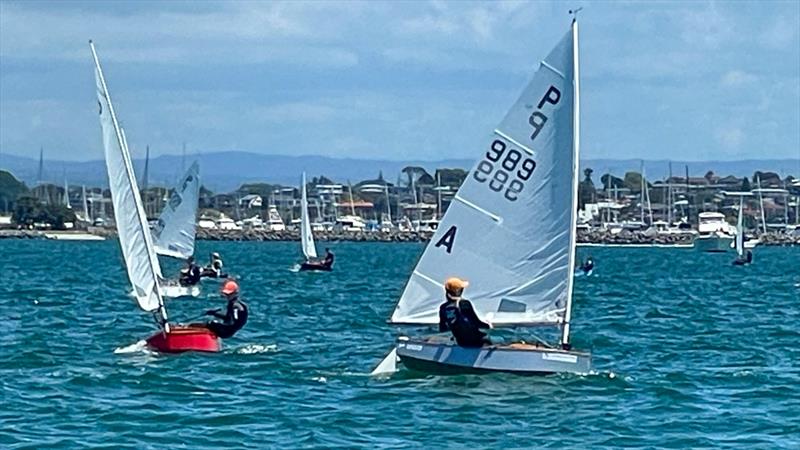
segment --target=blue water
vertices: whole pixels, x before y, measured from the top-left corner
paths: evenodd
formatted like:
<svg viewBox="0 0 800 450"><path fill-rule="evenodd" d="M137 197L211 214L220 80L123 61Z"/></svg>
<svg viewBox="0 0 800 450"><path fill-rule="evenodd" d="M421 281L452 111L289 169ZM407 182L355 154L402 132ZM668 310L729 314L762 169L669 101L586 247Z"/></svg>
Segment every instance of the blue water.
<svg viewBox="0 0 800 450"><path fill-rule="evenodd" d="M199 243L199 255L220 250L228 268L241 277L243 296L251 308L250 323L217 354L158 355L140 350L119 354L115 350L135 343L155 329L150 317L133 306L116 242L65 242L0 240L0 388L0 448L112 448L116 449L317 448L684 448L799 449L800 441L800 248L757 248L752 267L731 267L732 255L701 254L681 249L580 248L579 255L595 257L594 276L576 279L573 339L575 347L593 352L594 373L584 376L519 377L505 374L436 376L403 371L386 380L367 376L400 331L385 323L423 245L417 244L333 243L338 263L334 273L291 273L298 251L297 243ZM221 304L212 286L204 286L204 298L172 301L168 306L173 318L185 319Z"/></svg>

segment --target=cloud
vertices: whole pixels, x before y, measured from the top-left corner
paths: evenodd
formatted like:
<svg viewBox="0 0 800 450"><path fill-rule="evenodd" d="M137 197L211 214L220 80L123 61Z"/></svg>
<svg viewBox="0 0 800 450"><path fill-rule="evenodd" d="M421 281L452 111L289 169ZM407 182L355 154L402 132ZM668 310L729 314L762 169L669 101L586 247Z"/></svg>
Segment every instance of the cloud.
<svg viewBox="0 0 800 450"><path fill-rule="evenodd" d="M732 70L725 73L722 77L720 81L720 85L727 87L737 87L748 84L756 82L758 79L758 77L750 73L739 70Z"/></svg>

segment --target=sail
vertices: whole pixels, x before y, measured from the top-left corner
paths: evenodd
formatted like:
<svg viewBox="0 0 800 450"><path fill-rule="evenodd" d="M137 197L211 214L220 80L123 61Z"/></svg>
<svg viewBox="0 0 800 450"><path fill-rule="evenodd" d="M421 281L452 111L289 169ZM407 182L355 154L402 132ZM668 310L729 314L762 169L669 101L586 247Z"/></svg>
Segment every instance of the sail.
<svg viewBox="0 0 800 450"><path fill-rule="evenodd" d="M449 277L459 277L470 281L465 297L470 299L481 317L488 317L495 325L528 325L565 323L569 320L577 197L577 87L576 64L577 29L573 23L573 29L566 34L541 64L531 81L484 146L482 154L463 183L413 272L391 318L394 323L432 324L438 322L438 305L444 301L443 282Z"/></svg>
<svg viewBox="0 0 800 450"><path fill-rule="evenodd" d="M196 230L197 212L199 200L200 184L198 163L194 162L187 171L171 194L152 232L155 249L158 254L177 258L186 259L194 254Z"/></svg>
<svg viewBox="0 0 800 450"><path fill-rule="evenodd" d="M306 259L316 258L317 256L308 210L308 204L306 188L306 176L304 172L302 175L301 190L301 243L302 251Z"/></svg>
<svg viewBox="0 0 800 450"><path fill-rule="evenodd" d="M91 46L96 66L95 72L99 112L110 188L115 215L115 219L121 247L130 281L134 288L133 292L141 309L148 311L160 309L164 317L163 304L158 287L158 275L160 271L144 213L129 154L120 128L115 117L111 101L93 45Z"/></svg>
<svg viewBox="0 0 800 450"><path fill-rule="evenodd" d="M64 188L64 195L63 199L64 205L66 208L71 209L71 206L69 196L69 187L67 181L65 177Z"/></svg>
<svg viewBox="0 0 800 450"><path fill-rule="evenodd" d="M740 197L740 203L739 208L737 225L736 232L736 241L735 243L736 247L736 251L739 257L742 257L744 254L744 246L743 241L744 241L743 218L743 197Z"/></svg>
<svg viewBox="0 0 800 450"><path fill-rule="evenodd" d="M83 212L83 216L84 214L83 220L87 222L91 222L91 220L89 214L88 206L87 197L85 186L86 185L82 185L82 190Z"/></svg>

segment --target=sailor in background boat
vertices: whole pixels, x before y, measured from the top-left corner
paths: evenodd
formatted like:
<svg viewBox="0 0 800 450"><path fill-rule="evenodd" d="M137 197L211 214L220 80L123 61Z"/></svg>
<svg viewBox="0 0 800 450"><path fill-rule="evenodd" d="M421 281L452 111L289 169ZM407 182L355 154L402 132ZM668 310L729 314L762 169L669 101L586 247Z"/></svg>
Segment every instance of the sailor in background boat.
<svg viewBox="0 0 800 450"><path fill-rule="evenodd" d="M490 339L480 329L492 329L491 323L482 321L478 318L470 301L462 298L463 291L468 285L467 281L456 278L450 278L445 281L446 301L439 308L439 332L450 331L455 339L457 344L462 347L481 347L485 345L491 345Z"/></svg>
<svg viewBox="0 0 800 450"><path fill-rule="evenodd" d="M327 248L325 250L326 254L323 260L323 265L329 269L331 269L333 265L334 261L334 254L329 250L331 249Z"/></svg>
<svg viewBox="0 0 800 450"><path fill-rule="evenodd" d="M230 338L244 326L248 317L248 308L246 304L239 299L239 286L234 280L228 280L223 285L221 289L222 296L227 299L227 306L225 315L220 313L220 309L207 310L206 315L210 315L222 320L222 322L210 321L205 325L220 338Z"/></svg>
<svg viewBox="0 0 800 450"><path fill-rule="evenodd" d="M223 262L218 252L212 252L210 256L210 262L208 266L203 269L202 276L207 277L216 278L220 278L225 276L222 273Z"/></svg>
<svg viewBox="0 0 800 450"><path fill-rule="evenodd" d="M580 268L583 272L583 273L588 275L593 269L594 267L594 263L592 258L590 255L584 262L581 266Z"/></svg>
<svg viewBox="0 0 800 450"><path fill-rule="evenodd" d="M743 258L741 257L737 257L737 259L732 263L735 265L744 265L749 264L751 263L753 258L752 253L749 249Z"/></svg>
<svg viewBox="0 0 800 450"><path fill-rule="evenodd" d="M181 286L191 286L195 285L200 282L201 275L201 271L200 267L195 264L193 256L190 256L187 260L187 266L183 269L181 271L179 282Z"/></svg>

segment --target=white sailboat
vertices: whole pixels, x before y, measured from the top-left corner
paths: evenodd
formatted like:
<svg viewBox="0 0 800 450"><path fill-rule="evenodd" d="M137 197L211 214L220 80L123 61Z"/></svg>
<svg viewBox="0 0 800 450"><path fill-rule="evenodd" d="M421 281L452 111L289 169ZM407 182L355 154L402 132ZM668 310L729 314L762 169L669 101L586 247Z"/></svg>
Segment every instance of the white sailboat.
<svg viewBox="0 0 800 450"><path fill-rule="evenodd" d="M160 255L182 259L186 259L194 254L196 233L197 211L198 207L200 187L199 168L196 161L190 167L174 189L162 212L152 233L156 252Z"/></svg>
<svg viewBox="0 0 800 450"><path fill-rule="evenodd" d="M161 270L147 222L123 131L119 126L93 43L89 41L96 68L95 73L100 120L107 168L117 231L129 279L133 287L133 294L140 308L147 312L152 312L162 330L147 339L150 346L162 351L184 351L188 350L215 351L219 350L218 338L206 328L173 326L169 324L161 288L162 281Z"/></svg>
<svg viewBox="0 0 800 450"><path fill-rule="evenodd" d="M544 60L523 93L494 132L483 154L463 183L409 279L390 321L396 324L432 325L438 323L438 307L444 300L443 282L450 277L459 277L471 282L465 297L470 299L477 313L497 327L547 326L560 328L561 338L557 345L517 343L465 348L440 335L428 338L400 337L394 349L372 374L395 370L396 358L408 367L422 370L445 371L500 371L534 374L564 372L587 373L591 364L591 354L571 350L570 332L576 236L579 146L579 80L578 25L574 19L571 28Z"/></svg>
<svg viewBox="0 0 800 450"><path fill-rule="evenodd" d="M752 259L752 254L748 251L746 255L744 238L743 217L743 200L744 196L740 196L740 200L736 230L735 242L735 246L737 257L733 264L738 265L742 265L750 263Z"/></svg>
<svg viewBox="0 0 800 450"><path fill-rule="evenodd" d="M152 232L155 250L158 255L173 257L179 259L187 259L194 254L198 205L200 188L199 169L198 162L194 162L173 190ZM163 283L160 287L163 296L172 298L183 297L196 297L200 295L201 289L198 284L185 286L171 279L168 283Z"/></svg>
<svg viewBox="0 0 800 450"><path fill-rule="evenodd" d="M308 211L308 202L306 184L306 175L304 171L301 180L301 217L300 230L301 250L305 260L300 267L300 271L332 271L332 266L318 259L310 218Z"/></svg>

